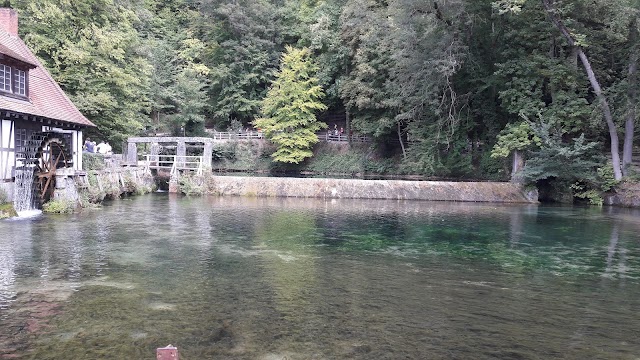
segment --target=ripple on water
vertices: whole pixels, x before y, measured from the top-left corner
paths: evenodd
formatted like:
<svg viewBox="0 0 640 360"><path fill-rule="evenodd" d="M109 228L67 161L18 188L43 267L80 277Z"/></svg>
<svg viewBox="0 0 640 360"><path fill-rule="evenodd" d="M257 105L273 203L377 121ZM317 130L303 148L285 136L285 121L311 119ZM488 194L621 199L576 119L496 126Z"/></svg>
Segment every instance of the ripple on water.
<svg viewBox="0 0 640 360"><path fill-rule="evenodd" d="M137 330L139 331L132 331L130 335L130 338L134 340L138 340L143 339L148 337L148 333L143 331Z"/></svg>
<svg viewBox="0 0 640 360"><path fill-rule="evenodd" d="M132 290L136 288L135 284L128 282L108 280L108 278L104 277L93 280L87 281L82 284L85 286L101 286L114 288L124 290Z"/></svg>
<svg viewBox="0 0 640 360"><path fill-rule="evenodd" d="M152 302L148 304L148 306L151 310L162 311L171 311L176 309L176 305L174 304L165 303L159 302Z"/></svg>

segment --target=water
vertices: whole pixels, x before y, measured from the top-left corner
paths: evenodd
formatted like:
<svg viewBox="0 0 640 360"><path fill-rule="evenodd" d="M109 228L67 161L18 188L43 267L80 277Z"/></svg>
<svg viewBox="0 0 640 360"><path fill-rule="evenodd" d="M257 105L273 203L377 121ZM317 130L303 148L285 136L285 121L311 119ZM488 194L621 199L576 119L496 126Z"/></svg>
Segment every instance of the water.
<svg viewBox="0 0 640 360"><path fill-rule="evenodd" d="M30 211L35 209L34 186L34 168L26 167L24 168L17 168L15 171L15 183L14 206L15 210L20 213L21 212Z"/></svg>
<svg viewBox="0 0 640 360"><path fill-rule="evenodd" d="M0 359L152 359L158 346L178 345L182 359L575 359L638 359L640 355L640 213L634 210L388 201L224 198L182 198L164 193L113 202L99 210L68 216L43 216L0 223Z"/></svg>

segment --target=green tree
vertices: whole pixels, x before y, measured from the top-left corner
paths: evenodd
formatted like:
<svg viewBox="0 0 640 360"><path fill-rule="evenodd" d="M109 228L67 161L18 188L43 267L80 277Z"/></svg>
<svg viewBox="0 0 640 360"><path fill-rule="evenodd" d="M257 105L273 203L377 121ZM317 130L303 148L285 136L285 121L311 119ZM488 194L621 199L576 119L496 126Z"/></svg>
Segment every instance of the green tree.
<svg viewBox="0 0 640 360"><path fill-rule="evenodd" d="M611 162L615 179L620 180L623 175L624 165L630 164L634 128L632 119L635 115L633 101L627 101L628 111L619 113L627 113L622 162L620 156L620 143L618 129L620 121L616 117L615 104L622 102L619 98L635 99L637 57L633 54L637 41L636 37L638 22L638 2L634 0L611 1L607 0L585 1L543 0L532 2L525 0L499 0L492 4L502 13L521 13L530 6L539 9L554 26L565 43L554 47L562 52L567 59L573 58L575 63L579 61L586 73L591 92L595 98L590 102L599 106L601 115L607 125ZM616 92L616 88L626 81L631 86L627 94L620 96L625 92ZM632 49L630 54L626 52L612 49Z"/></svg>
<svg viewBox="0 0 640 360"><path fill-rule="evenodd" d="M283 48L281 35L278 28L277 6L266 0L204 0L200 6L201 17L196 28L200 38L206 39L205 63L211 70L208 76L211 85L208 90L210 115L218 125L229 125L233 119L246 124L259 113L260 103L264 97L278 65L278 57Z"/></svg>
<svg viewBox="0 0 640 360"><path fill-rule="evenodd" d="M466 25L463 1L442 1L428 2L412 0L350 0L344 7L341 18L341 37L349 51L349 72L341 81L340 92L353 117L354 128L369 134L388 144L398 144L404 158L405 166L423 173L433 174L443 161L442 157L451 155L452 143L466 144L464 137L456 134L460 127L460 110L462 104L455 88L454 77L464 60L466 48L460 36Z"/></svg>
<svg viewBox="0 0 640 360"><path fill-rule="evenodd" d="M143 19L139 28L139 32L143 38L143 50L153 69L151 74L149 90L151 105L151 125L147 132L169 132L174 134L201 135L204 131L204 123L208 98L207 93L209 68L202 63L206 53L207 45L194 34L193 28L199 18L199 11L188 6L188 2L184 0L158 1L149 0L145 6L137 9Z"/></svg>
<svg viewBox="0 0 640 360"><path fill-rule="evenodd" d="M19 0L11 3L19 12L21 19L21 32L25 41L40 59L83 114L98 126L96 135L107 138L117 148L125 137L138 133L148 121L148 87L150 68L148 61L140 51L140 40L135 25L140 21L135 12L113 0L56 1L50 0Z"/></svg>
<svg viewBox="0 0 640 360"><path fill-rule="evenodd" d="M319 141L315 133L327 125L318 121L315 113L328 108L321 101L324 96L324 92L318 84L318 79L314 76L318 68L309 57L310 53L308 48L298 49L287 46L286 51L282 56L280 69L276 74L276 78L269 89L266 97L262 102L262 112L264 117L255 120L253 125L264 130L265 136L278 147L272 156L275 162L298 163L312 156L312 146Z"/></svg>

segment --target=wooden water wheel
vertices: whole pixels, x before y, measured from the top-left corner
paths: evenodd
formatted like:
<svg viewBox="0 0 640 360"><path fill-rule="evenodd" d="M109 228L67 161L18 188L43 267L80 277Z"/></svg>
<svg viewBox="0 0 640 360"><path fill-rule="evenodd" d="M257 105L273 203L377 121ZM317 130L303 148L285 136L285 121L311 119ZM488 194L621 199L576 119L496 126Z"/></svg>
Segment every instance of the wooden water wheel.
<svg viewBox="0 0 640 360"><path fill-rule="evenodd" d="M24 165L33 169L34 173L34 192L41 205L52 198L56 187L56 173L58 169L72 167L72 158L62 134L54 132L34 133L26 143L24 149Z"/></svg>

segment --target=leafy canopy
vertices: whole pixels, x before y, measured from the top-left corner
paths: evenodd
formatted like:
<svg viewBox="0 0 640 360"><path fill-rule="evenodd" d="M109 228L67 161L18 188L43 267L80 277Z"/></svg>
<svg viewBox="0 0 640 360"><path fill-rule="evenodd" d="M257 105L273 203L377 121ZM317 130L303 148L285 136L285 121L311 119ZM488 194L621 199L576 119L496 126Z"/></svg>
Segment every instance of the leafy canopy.
<svg viewBox="0 0 640 360"><path fill-rule="evenodd" d="M269 89L266 97L262 102L262 112L264 117L255 120L254 125L264 131L266 137L276 145L277 149L272 156L276 162L291 163L296 164L312 156L312 147L318 140L316 132L328 125L317 120L315 113L328 108L320 101L324 96L324 92L318 84L318 79L314 76L318 68L311 60L309 56L310 52L308 48L296 49L287 45L286 51L282 56L280 69L276 74L276 78Z"/></svg>

